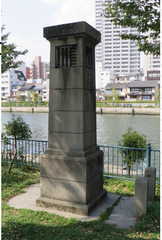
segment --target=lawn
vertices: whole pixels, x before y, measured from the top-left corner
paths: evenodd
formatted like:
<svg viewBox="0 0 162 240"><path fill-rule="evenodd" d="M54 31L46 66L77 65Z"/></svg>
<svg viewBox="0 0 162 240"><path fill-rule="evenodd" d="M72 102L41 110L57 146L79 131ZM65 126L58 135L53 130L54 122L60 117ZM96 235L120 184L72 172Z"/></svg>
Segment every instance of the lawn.
<svg viewBox="0 0 162 240"><path fill-rule="evenodd" d="M39 169L13 165L12 173L7 175L8 165L2 164L1 170L2 174L2 182L1 187L2 191L1 195L2 203L2 211L1 209L2 218L1 229L2 239L11 240L21 239L22 240L47 240L51 239L60 240L67 239L72 240L86 240L90 239L95 240L104 240L108 239L113 240L148 239L160 239L160 189L159 184L156 189L156 198L154 203L149 206L147 215L138 220L138 223L133 228L125 229L121 229L109 224L105 224L104 221L107 220L112 211L114 206L118 204L119 200L116 201L112 207L107 209L100 217L99 220L96 220L88 222L84 222L78 221L72 218L66 218L44 212L21 209L14 209L6 204L9 199L14 196L22 193L24 188L34 183L38 183L40 178L40 171ZM134 181L122 180L118 179L104 178L104 188L106 188L108 192L120 194L122 196L130 196L134 195Z"/></svg>

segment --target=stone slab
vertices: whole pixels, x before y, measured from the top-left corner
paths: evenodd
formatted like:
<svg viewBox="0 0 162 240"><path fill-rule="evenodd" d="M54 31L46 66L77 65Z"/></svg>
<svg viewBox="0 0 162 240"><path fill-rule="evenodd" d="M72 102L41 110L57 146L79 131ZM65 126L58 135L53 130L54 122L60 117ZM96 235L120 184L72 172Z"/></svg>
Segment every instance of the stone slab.
<svg viewBox="0 0 162 240"><path fill-rule="evenodd" d="M36 211L44 211L49 213L59 215L68 218L74 218L78 220L83 221L97 220L100 216L101 213L105 212L107 208L112 206L112 205L120 196L116 194L107 193L107 197L100 203L98 205L90 214L89 216L85 216L71 213L62 211L57 211L59 210L49 208L39 207L36 204L36 200L40 195L40 184L32 184L34 185L30 185L29 187L25 189L25 193L22 194L11 198L7 204L11 207L13 207L17 209L28 209Z"/></svg>
<svg viewBox="0 0 162 240"><path fill-rule="evenodd" d="M65 201L69 201L84 204L88 204L92 199L94 197L102 192L103 186L103 175L101 172L99 175L92 179L87 183L70 181L66 180L59 179L47 178L41 177L41 197L44 197L56 200Z"/></svg>
<svg viewBox="0 0 162 240"><path fill-rule="evenodd" d="M62 133L83 133L92 132L96 130L96 113L93 111L84 111L86 112L78 111L50 111L49 122L49 130L50 132L55 131Z"/></svg>
<svg viewBox="0 0 162 240"><path fill-rule="evenodd" d="M156 168L151 167L147 167L145 170L145 178L147 178L149 182L149 186L148 197L148 201L154 201L155 197L156 181Z"/></svg>
<svg viewBox="0 0 162 240"><path fill-rule="evenodd" d="M121 197L118 205L114 207L114 209L112 213L107 220L104 222L108 224L113 224L117 226L119 228L128 228L132 226L136 223L136 218L134 216L134 196L132 197Z"/></svg>
<svg viewBox="0 0 162 240"><path fill-rule="evenodd" d="M75 151L75 152L79 151L78 152L82 151L87 148L95 145L96 143L96 131L92 131L94 132L89 132L81 134L82 133L70 133L64 132L66 133L53 132L49 132L48 135L48 147L52 149L63 149L63 151L68 150Z"/></svg>
<svg viewBox="0 0 162 240"><path fill-rule="evenodd" d="M60 111L60 110L65 111L96 111L96 102L94 101L95 95L95 90L79 89L74 89L66 89L66 91L65 91L62 89L52 89L50 90L49 103L50 111L54 110L57 111L57 110Z"/></svg>
<svg viewBox="0 0 162 240"><path fill-rule="evenodd" d="M87 216L92 212L95 208L107 195L107 194L106 190L102 190L101 192L94 197L93 198L88 204L77 203L68 201L62 201L48 198L40 197L36 199L36 205L42 207L55 209L61 211L70 212L76 214Z"/></svg>
<svg viewBox="0 0 162 240"><path fill-rule="evenodd" d="M41 177L57 179L59 179L83 183L89 182L92 179L98 175L103 172L103 152L99 150L85 157L82 157L68 156L68 152L65 154L55 154L55 152L52 154L46 154L46 153L41 156ZM48 152L48 148L47 151L45 152Z"/></svg>
<svg viewBox="0 0 162 240"><path fill-rule="evenodd" d="M147 214L148 200L148 198L149 182L147 178L141 177L142 178L137 178L135 182L135 189L134 206L134 213L135 217L140 217Z"/></svg>

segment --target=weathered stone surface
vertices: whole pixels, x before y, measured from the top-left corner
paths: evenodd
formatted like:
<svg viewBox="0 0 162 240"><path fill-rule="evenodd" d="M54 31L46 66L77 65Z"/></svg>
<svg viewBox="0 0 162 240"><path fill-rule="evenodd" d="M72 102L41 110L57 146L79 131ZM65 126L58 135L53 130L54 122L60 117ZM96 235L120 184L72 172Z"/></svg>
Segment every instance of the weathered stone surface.
<svg viewBox="0 0 162 240"><path fill-rule="evenodd" d="M37 206L49 208L55 209L60 211L69 212L76 214L87 216L91 213L107 195L107 194L106 190L102 190L102 192L98 195L93 198L88 204L74 203L76 202L63 201L55 199L53 199L42 197L37 198L36 203Z"/></svg>
<svg viewBox="0 0 162 240"><path fill-rule="evenodd" d="M154 201L155 197L156 181L156 168L150 167L149 167L145 169L145 178L147 178L149 182L149 187L148 200L150 201Z"/></svg>
<svg viewBox="0 0 162 240"><path fill-rule="evenodd" d="M83 112L79 111L51 111L49 118L49 131L52 132L58 131L61 133L87 133L91 131L92 132L96 130L96 126L94 121L93 120L96 116L95 112L93 111L87 111Z"/></svg>
<svg viewBox="0 0 162 240"><path fill-rule="evenodd" d="M97 43L101 41L101 36L100 32L96 31L93 27L86 23L87 22L81 21L83 22L78 22L66 24L54 26L52 26L44 28L44 37L50 40L51 39L59 37L64 37L68 38L69 36L73 36L81 34L85 34L91 37L94 41L98 42Z"/></svg>
<svg viewBox="0 0 162 240"><path fill-rule="evenodd" d="M78 151L83 150L83 152L85 148L92 146L96 144L96 131L92 131L94 132L82 133L84 134L74 133L65 133L53 132L49 132L48 137L48 147L50 148L54 148L70 150L74 150Z"/></svg>
<svg viewBox="0 0 162 240"><path fill-rule="evenodd" d="M81 182L86 183L88 182L103 171L103 155L102 151L97 151L97 152L86 157L74 157L66 155L58 154L59 155L49 154L43 154L41 158L41 177L48 178L53 178L57 179Z"/></svg>
<svg viewBox="0 0 162 240"><path fill-rule="evenodd" d="M134 205L134 213L135 217L139 217L143 215L146 215L147 211L148 203L148 197L149 183L148 179L144 178L138 178L137 180L136 178L135 184L135 188Z"/></svg>
<svg viewBox="0 0 162 240"><path fill-rule="evenodd" d="M37 201L37 205L56 208L61 210L74 212L87 215L91 212L99 201L106 197L106 191L103 190L103 154L96 145L96 106L95 83L95 46L100 40L100 33L85 22L79 22L70 24L48 27L44 29L44 36L49 40L51 45L50 72L49 116L48 148L41 159L41 192L40 197Z"/></svg>

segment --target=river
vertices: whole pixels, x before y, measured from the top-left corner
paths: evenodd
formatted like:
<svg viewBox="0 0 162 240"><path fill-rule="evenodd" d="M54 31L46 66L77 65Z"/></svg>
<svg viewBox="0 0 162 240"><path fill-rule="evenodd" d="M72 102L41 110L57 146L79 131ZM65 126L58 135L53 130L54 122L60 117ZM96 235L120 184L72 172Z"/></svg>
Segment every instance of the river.
<svg viewBox="0 0 162 240"><path fill-rule="evenodd" d="M104 115L96 114L97 122L97 145L119 146L118 142L122 139L122 134L126 133L127 127L132 127L132 129L144 134L147 136L147 142L151 144L152 149L160 149L160 115L132 115L102 114ZM16 116L21 115L24 121L29 125L33 135L32 139L41 140L48 140L48 113L14 113ZM12 117L12 113L8 112L1 112L1 117L2 131L3 129L3 124L7 123Z"/></svg>

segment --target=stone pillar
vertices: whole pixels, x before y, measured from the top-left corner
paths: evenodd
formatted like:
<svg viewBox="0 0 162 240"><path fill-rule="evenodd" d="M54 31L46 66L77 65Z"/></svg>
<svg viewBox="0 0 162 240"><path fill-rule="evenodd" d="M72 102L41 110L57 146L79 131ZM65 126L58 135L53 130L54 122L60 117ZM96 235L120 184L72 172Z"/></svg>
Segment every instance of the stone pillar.
<svg viewBox="0 0 162 240"><path fill-rule="evenodd" d="M140 177L142 178L137 178L135 182L135 188L134 205L134 213L135 217L139 217L143 215L146 215L147 211L148 203L148 195L149 183L148 179L144 178Z"/></svg>
<svg viewBox="0 0 162 240"><path fill-rule="evenodd" d="M44 28L44 36L50 43L50 76L49 119L48 148L45 153L41 158L41 189L40 196L36 201L38 206L50 207L83 215L88 215L95 207L107 194L103 187L103 153L96 144L96 106L95 83L95 47L100 41L101 37L99 32L85 22L77 22L75 23L48 27Z"/></svg>
<svg viewBox="0 0 162 240"><path fill-rule="evenodd" d="M147 178L149 182L149 189L148 200L150 201L154 201L155 197L156 180L156 168L150 167L149 167L145 169L145 178Z"/></svg>

